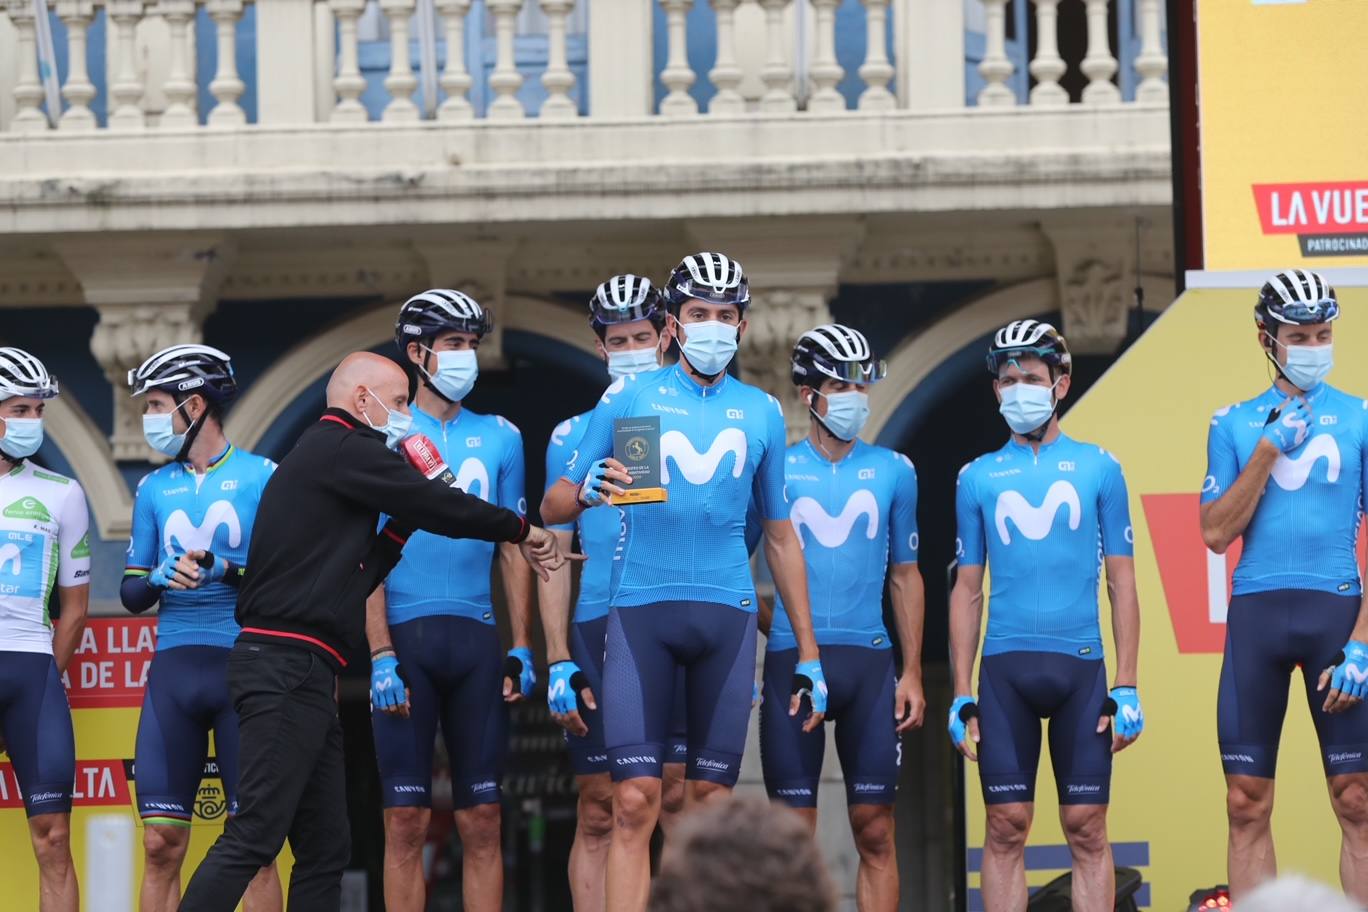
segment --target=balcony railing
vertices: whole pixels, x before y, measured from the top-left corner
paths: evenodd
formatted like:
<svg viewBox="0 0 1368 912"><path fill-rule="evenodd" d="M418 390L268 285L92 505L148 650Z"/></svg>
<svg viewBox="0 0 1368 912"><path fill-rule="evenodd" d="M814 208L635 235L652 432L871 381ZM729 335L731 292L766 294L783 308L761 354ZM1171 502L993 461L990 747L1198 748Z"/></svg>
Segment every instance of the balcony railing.
<svg viewBox="0 0 1368 912"><path fill-rule="evenodd" d="M650 116L683 117L969 107L1097 105L1163 102L1167 96L1162 0L963 0L769 0L521 0L44 0L0 0L13 32L0 34L0 88L0 127L16 132L220 128L262 123L342 122Z"/></svg>

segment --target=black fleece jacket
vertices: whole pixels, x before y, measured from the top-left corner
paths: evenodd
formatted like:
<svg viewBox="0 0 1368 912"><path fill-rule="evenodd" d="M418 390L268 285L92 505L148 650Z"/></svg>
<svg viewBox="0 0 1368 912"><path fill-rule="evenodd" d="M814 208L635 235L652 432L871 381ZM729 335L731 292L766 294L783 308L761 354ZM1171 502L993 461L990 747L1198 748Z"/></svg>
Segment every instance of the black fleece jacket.
<svg viewBox="0 0 1368 912"><path fill-rule="evenodd" d="M365 600L398 561L406 533L398 530L422 529L440 535L519 543L529 530L525 518L436 480L429 480L402 457L386 447L383 435L363 425L342 409L328 409L317 423L303 433L294 449L283 459L264 490L256 516L247 560L248 572L239 597L236 618L243 629L241 639L292 643L314 650L337 669L345 665L345 654L364 639ZM380 534L376 533L380 513L394 518Z"/></svg>

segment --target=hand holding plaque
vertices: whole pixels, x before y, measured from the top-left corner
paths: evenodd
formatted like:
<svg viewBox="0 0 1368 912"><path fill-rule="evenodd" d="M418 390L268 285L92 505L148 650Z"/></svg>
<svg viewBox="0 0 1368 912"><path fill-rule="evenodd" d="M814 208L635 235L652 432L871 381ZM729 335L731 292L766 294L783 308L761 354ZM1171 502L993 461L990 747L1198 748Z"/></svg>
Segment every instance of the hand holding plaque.
<svg viewBox="0 0 1368 912"><path fill-rule="evenodd" d="M633 480L632 485L621 494L612 496L609 501L618 506L662 502L668 500L668 494L661 481L660 422L659 416L616 418L613 425L614 443L614 456L624 467Z"/></svg>

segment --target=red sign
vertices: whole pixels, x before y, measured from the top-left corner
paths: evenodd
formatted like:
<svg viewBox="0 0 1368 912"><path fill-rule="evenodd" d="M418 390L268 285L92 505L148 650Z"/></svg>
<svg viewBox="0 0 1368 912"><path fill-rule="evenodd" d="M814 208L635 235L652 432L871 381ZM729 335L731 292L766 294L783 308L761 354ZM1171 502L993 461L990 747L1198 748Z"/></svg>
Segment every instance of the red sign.
<svg viewBox="0 0 1368 912"><path fill-rule="evenodd" d="M72 803L76 806L103 806L128 805L131 799L123 760L77 760ZM23 808L23 799L12 765L8 763L0 763L0 808Z"/></svg>
<svg viewBox="0 0 1368 912"><path fill-rule="evenodd" d="M75 709L141 706L148 671L156 646L156 622L154 618L98 618L90 620L64 677L71 707Z"/></svg>
<svg viewBox="0 0 1368 912"><path fill-rule="evenodd" d="M1201 536L1199 494L1146 494L1141 499L1178 648L1180 653L1222 653L1224 649L1226 608L1230 597L1232 576L1241 554L1242 543L1238 538L1222 556L1208 550ZM1364 567L1368 533L1361 529L1358 546L1360 570Z"/></svg>
<svg viewBox="0 0 1368 912"><path fill-rule="evenodd" d="M1252 188L1264 234L1335 234L1368 232L1368 181L1329 182L1280 184L1254 184Z"/></svg>

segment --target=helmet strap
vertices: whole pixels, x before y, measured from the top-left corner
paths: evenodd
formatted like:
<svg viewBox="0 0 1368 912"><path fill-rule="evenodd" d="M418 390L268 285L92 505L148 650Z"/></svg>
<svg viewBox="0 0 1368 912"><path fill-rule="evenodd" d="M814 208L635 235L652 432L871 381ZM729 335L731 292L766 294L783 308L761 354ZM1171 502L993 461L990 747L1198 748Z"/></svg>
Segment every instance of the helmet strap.
<svg viewBox="0 0 1368 912"><path fill-rule="evenodd" d="M436 352L429 347L421 338L417 343L424 354L422 362L415 365L421 384L446 404L454 404L454 401L442 393L432 381L432 375L426 367L429 358L436 358Z"/></svg>

